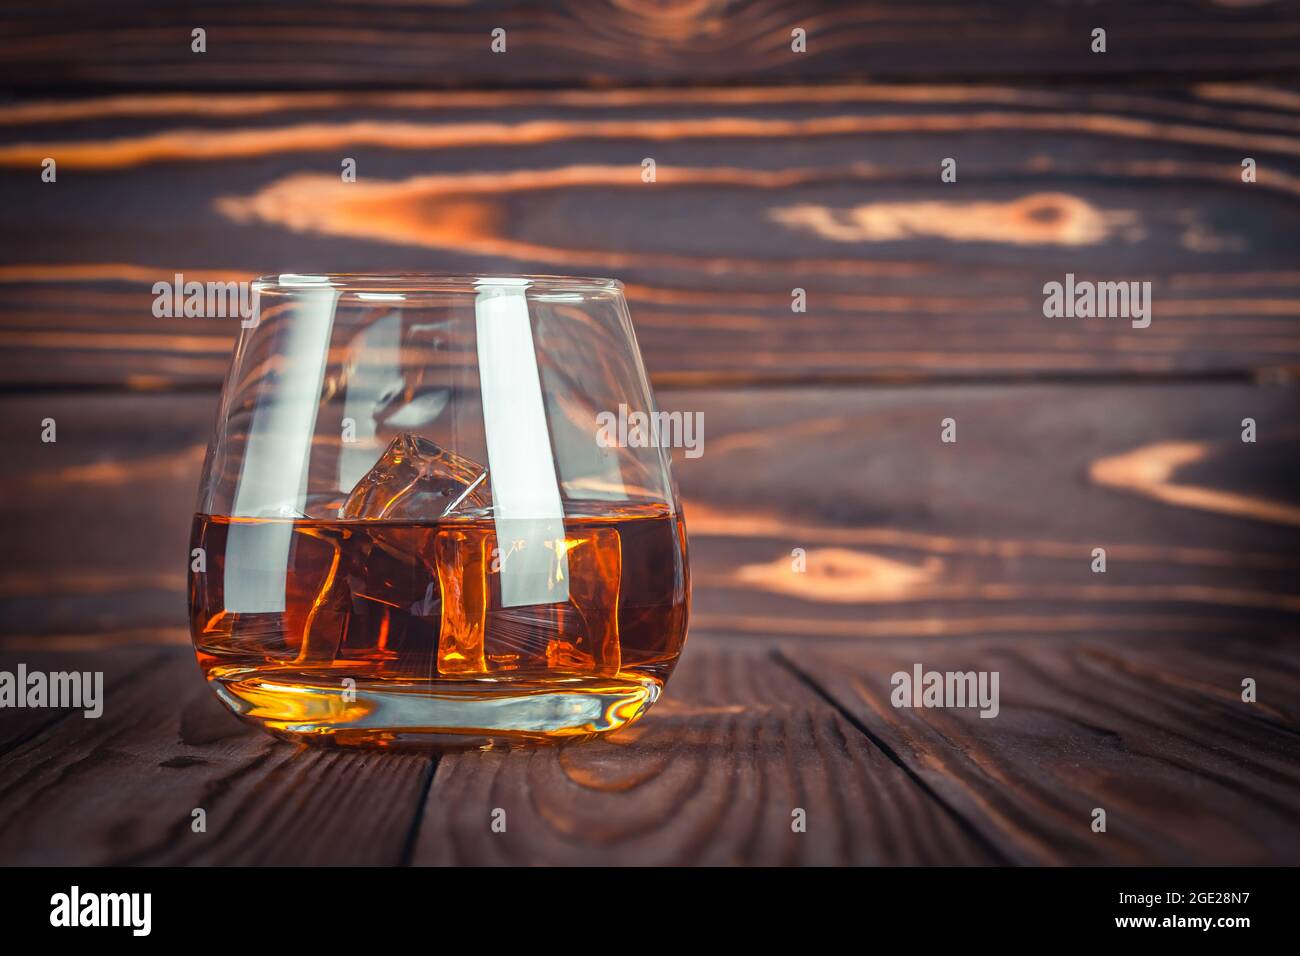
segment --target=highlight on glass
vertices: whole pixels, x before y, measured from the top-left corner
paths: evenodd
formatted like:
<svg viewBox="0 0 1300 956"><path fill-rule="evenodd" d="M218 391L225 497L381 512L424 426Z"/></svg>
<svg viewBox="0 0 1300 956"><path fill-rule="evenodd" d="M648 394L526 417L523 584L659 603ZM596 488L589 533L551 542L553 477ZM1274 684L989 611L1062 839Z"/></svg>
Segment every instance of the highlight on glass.
<svg viewBox="0 0 1300 956"><path fill-rule="evenodd" d="M665 447L599 440L601 417L619 409L657 413L619 281L538 276L280 275L258 279L227 378L199 489L190 553L190 617L198 661L216 695L238 715L289 739L344 745L492 745L512 741L580 738L618 729L641 717L660 696L685 643L690 593L685 529Z"/></svg>

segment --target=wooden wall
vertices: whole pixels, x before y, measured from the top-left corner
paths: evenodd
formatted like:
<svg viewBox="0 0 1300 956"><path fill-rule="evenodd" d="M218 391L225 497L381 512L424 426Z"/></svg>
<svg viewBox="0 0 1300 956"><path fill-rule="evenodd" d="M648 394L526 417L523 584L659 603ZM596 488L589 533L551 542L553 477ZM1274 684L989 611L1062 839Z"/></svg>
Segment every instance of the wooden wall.
<svg viewBox="0 0 1300 956"><path fill-rule="evenodd" d="M33 643L182 635L182 561L194 482L233 335L232 320L154 318L151 285L178 272L201 280L282 271L539 271L617 275L627 282L635 323L663 405L705 412L706 455L678 462L698 572L696 630L847 636L890 633L1089 628L1101 617L1129 629L1292 627L1297 606L1296 388L1300 308L1300 91L1293 83L1300 4L624 4L59 4L5 12L3 79L12 94L0 107L0 319L5 548L0 583L8 638ZM1044 319L1041 286L1064 275L1152 281L1155 317L1146 330L1115 320ZM1092 547L1108 546L1114 566L1104 588L1086 569ZM792 547L811 549L810 574L793 580L779 571ZM939 421L958 418L959 444L939 442ZM1090 53L1092 24L1107 27L1107 53ZM207 53L191 53L190 26L206 25ZM38 441L43 417L59 421L58 443ZM1257 419L1259 443L1241 444L1242 418ZM790 52L790 30L804 26L809 52ZM507 29L507 53L489 52L493 27ZM342 158L357 160L358 182L340 183ZM939 182L944 157L957 159L957 183ZM791 313L794 287L807 290L808 312ZM1240 181L1245 156L1257 160L1258 182ZM57 160L57 182L40 181L43 158ZM641 181L643 158L656 159L657 182Z"/></svg>

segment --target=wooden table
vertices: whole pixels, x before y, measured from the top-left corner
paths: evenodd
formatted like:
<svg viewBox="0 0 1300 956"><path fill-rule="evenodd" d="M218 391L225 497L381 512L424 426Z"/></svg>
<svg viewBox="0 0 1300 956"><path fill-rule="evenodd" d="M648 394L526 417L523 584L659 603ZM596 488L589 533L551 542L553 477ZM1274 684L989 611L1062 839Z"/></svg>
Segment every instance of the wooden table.
<svg viewBox="0 0 1300 956"><path fill-rule="evenodd" d="M631 729L591 744L436 756L311 749L278 742L232 717L205 688L189 651L168 647L35 656L52 667L103 668L110 690L102 719L31 711L5 724L2 846L5 863L114 864L689 864L1294 863L1300 848L1296 805L1296 676L1290 651L1265 640L1225 653L1214 641L1173 639L1140 648L1101 639L942 639L776 644L696 637L661 706ZM909 670L916 658L936 669L996 668L1001 675L1002 713L987 722L967 711L900 711L889 706L888 671ZM1288 691L1287 707L1243 704L1231 694L1231 680L1242 671L1261 674L1264 686ZM1106 833L1091 830L1096 807L1106 809ZM206 832L192 831L194 808L205 811Z"/></svg>
<svg viewBox="0 0 1300 956"><path fill-rule="evenodd" d="M109 697L101 720L55 711L0 711L0 863L1300 863L1300 454L1299 90L1296 4L886 4L845 9L828 4L474 5L435 13L411 4L177 4L162 10L85 3L2 15L8 101L0 104L0 527L0 667L104 670ZM674 462L686 505L695 587L690 643L666 697L640 726L589 746L435 756L299 750L237 723L210 696L187 645L184 560L197 478L236 321L154 317L154 282L316 271L556 272L621 276L661 406L704 413L705 455ZM1043 318L1042 285L1065 277L1153 282L1153 324ZM1001 713L892 707L890 675L919 663L926 669L999 672ZM509 28L510 54L485 53L495 25ZM189 53L190 26L208 24L208 53ZM809 53L787 53L791 28L807 25ZM1109 52L1088 51L1092 25L1108 27ZM342 159L357 160L358 182L340 183ZM57 182L40 181L44 158L57 159ZM946 157L957 159L957 182L939 181ZM940 441L943 419L957 420L957 442ZM1242 158L1257 161L1257 182L1241 181ZM57 443L39 440L45 418L57 421ZM793 289L807 291L808 311L791 312Z"/></svg>

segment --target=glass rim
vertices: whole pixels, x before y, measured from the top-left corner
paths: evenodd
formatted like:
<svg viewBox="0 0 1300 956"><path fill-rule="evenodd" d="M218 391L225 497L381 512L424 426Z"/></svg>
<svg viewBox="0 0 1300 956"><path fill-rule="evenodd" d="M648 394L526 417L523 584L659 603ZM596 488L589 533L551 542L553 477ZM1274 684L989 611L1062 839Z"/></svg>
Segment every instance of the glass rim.
<svg viewBox="0 0 1300 956"><path fill-rule="evenodd" d="M253 288L260 292L298 294L321 291L425 294L445 292L475 294L485 288L508 286L530 289L561 290L579 292L623 292L623 281L612 278L532 274L492 274L404 272L400 273L286 273L263 275L253 281Z"/></svg>

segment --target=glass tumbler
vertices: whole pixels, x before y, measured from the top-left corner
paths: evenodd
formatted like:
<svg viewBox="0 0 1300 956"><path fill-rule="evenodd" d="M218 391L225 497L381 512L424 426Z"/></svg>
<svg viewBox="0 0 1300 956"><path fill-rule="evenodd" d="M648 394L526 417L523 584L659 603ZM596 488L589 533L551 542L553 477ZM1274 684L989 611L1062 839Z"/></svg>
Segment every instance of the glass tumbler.
<svg viewBox="0 0 1300 956"><path fill-rule="evenodd" d="M510 741L580 738L618 729L641 717L661 694L685 642L690 594L685 529L656 410L619 281L545 276L285 275L257 279L225 384L200 483L190 554L190 625L201 669L216 695L237 715L290 740L335 744L491 746Z"/></svg>

